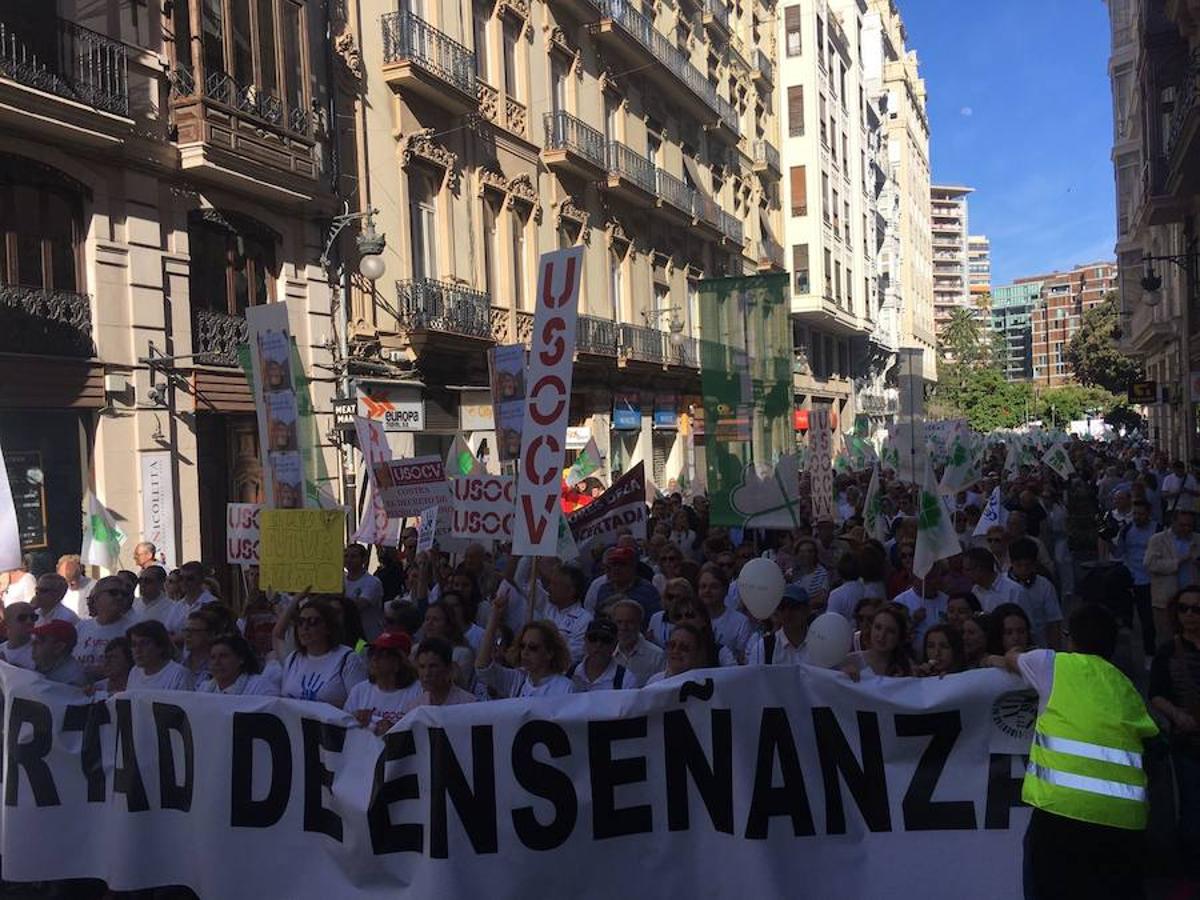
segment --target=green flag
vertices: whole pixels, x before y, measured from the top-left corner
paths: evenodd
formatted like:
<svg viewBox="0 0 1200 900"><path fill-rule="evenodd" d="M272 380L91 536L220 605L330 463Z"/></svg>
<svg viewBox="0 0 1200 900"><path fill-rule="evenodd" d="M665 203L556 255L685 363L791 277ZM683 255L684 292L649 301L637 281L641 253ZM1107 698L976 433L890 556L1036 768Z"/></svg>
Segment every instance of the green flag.
<svg viewBox="0 0 1200 900"><path fill-rule="evenodd" d="M927 462L918 500L917 509L918 530L912 571L917 577L924 578L937 561L960 553L962 549L952 518L939 493L931 466Z"/></svg>
<svg viewBox="0 0 1200 900"><path fill-rule="evenodd" d="M573 487L599 470L603 467L603 459L594 438L590 437L585 447L576 458L566 475L566 482L568 487Z"/></svg>

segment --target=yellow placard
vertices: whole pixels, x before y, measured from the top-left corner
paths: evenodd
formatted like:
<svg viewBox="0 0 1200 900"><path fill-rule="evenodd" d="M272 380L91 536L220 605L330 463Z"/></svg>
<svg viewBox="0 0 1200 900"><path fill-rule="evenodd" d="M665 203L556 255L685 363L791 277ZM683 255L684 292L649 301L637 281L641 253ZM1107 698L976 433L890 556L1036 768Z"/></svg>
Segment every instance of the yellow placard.
<svg viewBox="0 0 1200 900"><path fill-rule="evenodd" d="M263 589L296 592L307 588L316 593L343 593L344 512L337 510L303 509L263 509L260 516L259 580Z"/></svg>

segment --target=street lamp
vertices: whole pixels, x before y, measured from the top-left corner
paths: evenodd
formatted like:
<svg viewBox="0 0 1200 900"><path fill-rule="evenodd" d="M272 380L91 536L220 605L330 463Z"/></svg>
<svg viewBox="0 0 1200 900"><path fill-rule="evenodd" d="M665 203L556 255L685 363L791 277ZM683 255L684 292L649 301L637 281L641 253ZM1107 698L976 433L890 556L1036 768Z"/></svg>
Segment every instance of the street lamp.
<svg viewBox="0 0 1200 900"><path fill-rule="evenodd" d="M687 342L687 337L684 333L685 324L676 314L682 307L670 307L644 311L642 315L648 326L652 316L660 316L666 314L672 314L668 324L669 331L668 340L676 348L682 347Z"/></svg>

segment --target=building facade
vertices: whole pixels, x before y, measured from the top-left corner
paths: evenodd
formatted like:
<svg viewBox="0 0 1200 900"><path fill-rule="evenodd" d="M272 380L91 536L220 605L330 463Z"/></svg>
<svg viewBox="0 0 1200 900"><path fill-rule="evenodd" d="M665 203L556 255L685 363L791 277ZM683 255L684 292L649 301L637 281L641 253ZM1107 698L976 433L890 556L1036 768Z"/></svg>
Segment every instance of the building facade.
<svg viewBox="0 0 1200 900"><path fill-rule="evenodd" d="M983 235L969 235L968 240L968 283L972 304L986 319L991 289L991 259L989 239Z"/></svg>
<svg viewBox="0 0 1200 900"><path fill-rule="evenodd" d="M967 197L974 188L951 185L932 185L930 206L933 255L933 287L936 330L939 336L957 309L973 309L970 287L968 241L968 208Z"/></svg>
<svg viewBox="0 0 1200 900"><path fill-rule="evenodd" d="M1120 274L1122 350L1141 361L1145 377L1160 386L1159 401L1144 407L1152 438L1175 456L1189 460L1196 453L1197 401L1192 374L1200 371L1200 315L1197 311L1198 254L1197 214L1200 209L1200 12L1195 3L1165 0L1108 0L1111 29L1110 75L1114 123L1112 152L1117 210L1117 258ZM1156 290L1146 290L1142 280L1148 273ZM1161 257L1151 263L1147 274L1144 256Z"/></svg>
<svg viewBox="0 0 1200 900"><path fill-rule="evenodd" d="M317 411L330 410L331 386L319 374L330 365L330 289L318 260L334 184L322 4L292 0L233 0L222 7L190 0L167 4L88 4L68 1L0 13L0 221L7 252L0 254L0 440L20 508L23 546L46 561L80 550L82 498L91 488L129 537L120 554L127 567L136 541L152 536L171 564L194 558L224 562L226 503L259 499L262 485L254 404L235 350L246 338L245 310L261 303L284 303ZM335 470L336 452L322 440L317 455ZM316 431L326 435L330 420L322 413Z"/></svg>
<svg viewBox="0 0 1200 900"><path fill-rule="evenodd" d="M1080 327L1084 313L1096 306L1117 289L1117 272L1115 263L1099 262L1075 267L1072 271L1036 277L1040 286L1040 298L1032 312L1031 332L1032 378L1035 384L1052 387L1075 382L1074 374L1066 355L1071 340Z"/></svg>
<svg viewBox="0 0 1200 900"><path fill-rule="evenodd" d="M1041 301L1042 282L1038 280L1025 280L992 288L989 320L994 352L1000 367L1008 381L1029 381L1033 376L1032 333L1034 312Z"/></svg>
<svg viewBox="0 0 1200 900"><path fill-rule="evenodd" d="M727 4L718 0L652 6L605 0L478 0L467 4L430 0L397 13L393 3L363 0L349 23L346 44L361 58L346 101L354 109L358 207L375 207L374 226L388 238L386 278L352 285L350 366L360 390L380 400L421 405L421 426L392 436L396 453L444 453L458 431L496 459L496 434L487 394L489 348L528 342L532 325L537 259L543 251L578 245L585 249L569 447L579 448L594 436L615 475L644 460L648 476L663 488L702 475L704 466L686 415L699 405L697 282L704 278L784 270L778 186L781 170L775 95L775 13L761 2Z"/></svg>

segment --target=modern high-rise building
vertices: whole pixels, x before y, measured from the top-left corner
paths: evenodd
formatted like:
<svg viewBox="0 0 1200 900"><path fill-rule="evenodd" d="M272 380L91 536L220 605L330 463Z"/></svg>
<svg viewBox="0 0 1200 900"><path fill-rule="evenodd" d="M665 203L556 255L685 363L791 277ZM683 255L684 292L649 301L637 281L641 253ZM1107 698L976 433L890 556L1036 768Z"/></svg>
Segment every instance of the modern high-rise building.
<svg viewBox="0 0 1200 900"><path fill-rule="evenodd" d="M933 286L936 330L939 336L957 309L974 309L970 289L968 242L968 211L967 196L975 190L969 187L950 185L932 185L930 210L933 253Z"/></svg>
<svg viewBox="0 0 1200 900"><path fill-rule="evenodd" d="M1033 377L1032 337L1032 318L1041 298L1042 281L1036 280L1022 280L1012 284L996 286L991 289L990 330L997 363L1008 381L1027 381Z"/></svg>
<svg viewBox="0 0 1200 900"><path fill-rule="evenodd" d="M926 87L920 75L917 52L906 47L907 36L896 0L868 0L864 19L863 64L868 94L876 99L880 111L887 168L878 201L883 236L879 261L882 307L897 314L900 352L909 357L920 355L919 375L926 384L937 380L930 207L929 124L926 107Z"/></svg>
<svg viewBox="0 0 1200 900"><path fill-rule="evenodd" d="M985 318L991 289L991 265L990 240L984 235L969 235L968 240L968 284L973 306L983 314Z"/></svg>
<svg viewBox="0 0 1200 900"><path fill-rule="evenodd" d="M1037 276L1040 286L1040 297L1031 314L1031 351L1033 359L1032 381L1043 386L1051 387L1075 382L1075 377L1066 356L1071 339L1079 329L1083 315L1117 289L1117 268L1114 263L1098 262L1074 267L1071 271Z"/></svg>

